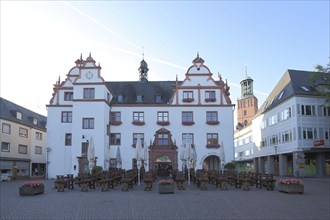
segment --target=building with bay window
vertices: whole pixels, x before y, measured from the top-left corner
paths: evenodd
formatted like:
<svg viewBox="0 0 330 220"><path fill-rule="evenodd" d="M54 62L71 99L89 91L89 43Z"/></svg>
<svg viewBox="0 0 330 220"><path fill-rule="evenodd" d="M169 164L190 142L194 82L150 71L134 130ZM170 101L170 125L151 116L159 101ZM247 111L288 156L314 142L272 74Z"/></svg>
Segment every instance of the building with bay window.
<svg viewBox="0 0 330 220"><path fill-rule="evenodd" d="M124 169L130 169L136 167L136 143L139 136L148 155L145 169L159 172L165 167L169 167L173 170L181 170L184 162L180 160L181 146L187 142L191 143L196 152L197 158L196 163L192 165L196 169L219 170L221 162L230 162L234 159L233 136L233 114L234 106L230 99L229 87L219 74L215 80L209 68L204 64L204 60L198 55L192 62L192 66L188 67L183 80L176 79L167 81L148 81L148 66L145 60L141 61L138 71L140 77L135 81L105 81L103 77L108 74L101 75L101 66L96 64L90 54L85 61L81 58L76 61L76 65L70 70L63 81L59 79L55 84L51 100L47 106L48 110L47 145L50 149L48 173L51 179L61 174L89 172L87 153L91 136L95 147L96 164L104 169L111 167L120 167ZM223 147L226 157L220 160L220 151ZM118 151L122 155L120 160L117 156Z"/></svg>

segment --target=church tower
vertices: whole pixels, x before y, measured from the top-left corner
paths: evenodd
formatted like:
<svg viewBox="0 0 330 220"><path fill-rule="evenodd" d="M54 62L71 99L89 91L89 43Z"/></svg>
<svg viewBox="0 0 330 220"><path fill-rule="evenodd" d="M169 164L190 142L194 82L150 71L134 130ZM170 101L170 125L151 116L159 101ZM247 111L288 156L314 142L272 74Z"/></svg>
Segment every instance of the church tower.
<svg viewBox="0 0 330 220"><path fill-rule="evenodd" d="M241 97L237 102L237 119L238 125L237 123L236 129L240 129L250 123L257 112L258 110L258 101L256 97L254 96L253 91L253 79L247 76L247 68L245 71L245 78L240 82L241 86Z"/></svg>

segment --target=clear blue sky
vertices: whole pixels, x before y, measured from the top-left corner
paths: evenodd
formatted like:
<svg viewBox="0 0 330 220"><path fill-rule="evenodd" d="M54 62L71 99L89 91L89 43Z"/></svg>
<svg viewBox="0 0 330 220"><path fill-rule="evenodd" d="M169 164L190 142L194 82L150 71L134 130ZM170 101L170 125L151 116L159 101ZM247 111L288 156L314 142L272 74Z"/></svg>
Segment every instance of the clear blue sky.
<svg viewBox="0 0 330 220"><path fill-rule="evenodd" d="M60 75L62 81L70 69L75 65L74 61L82 54L84 59L91 53L96 62L101 64L103 77L107 81L117 81L138 80L138 69L144 48L145 59L149 66L149 80L175 80L176 74L181 81L198 51L216 78L219 71L231 86L231 99L235 104L240 95L239 84L245 73L245 64L249 76L254 79L254 89L260 106L287 69L313 70L316 64L326 65L329 61L329 1L167 1L160 2L152 1L126 1L122 2L110 1L77 2L37 1L32 2L18 1L1 1L1 96L27 108L45 115L47 115L46 106L51 98L53 85Z"/></svg>

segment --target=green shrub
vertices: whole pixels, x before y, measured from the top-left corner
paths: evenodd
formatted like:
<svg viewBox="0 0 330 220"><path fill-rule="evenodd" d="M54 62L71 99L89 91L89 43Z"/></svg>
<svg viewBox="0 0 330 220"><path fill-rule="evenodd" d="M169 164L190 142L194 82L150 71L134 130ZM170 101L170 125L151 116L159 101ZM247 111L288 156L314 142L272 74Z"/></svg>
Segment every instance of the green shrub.
<svg viewBox="0 0 330 220"><path fill-rule="evenodd" d="M235 164L231 162L230 162L226 164L225 164L224 168L228 170L235 170Z"/></svg>
<svg viewBox="0 0 330 220"><path fill-rule="evenodd" d="M101 173L103 169L102 168L101 166L94 166L92 170L92 173Z"/></svg>

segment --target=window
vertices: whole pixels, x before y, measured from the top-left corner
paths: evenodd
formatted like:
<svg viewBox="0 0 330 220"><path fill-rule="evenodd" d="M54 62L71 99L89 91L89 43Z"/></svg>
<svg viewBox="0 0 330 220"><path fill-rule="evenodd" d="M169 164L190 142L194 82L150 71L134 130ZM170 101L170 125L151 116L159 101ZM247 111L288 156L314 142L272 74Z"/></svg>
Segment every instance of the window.
<svg viewBox="0 0 330 220"><path fill-rule="evenodd" d="M206 91L205 94L205 101L208 102L214 102L216 99L215 91Z"/></svg>
<svg viewBox="0 0 330 220"><path fill-rule="evenodd" d="M111 125L118 125L122 124L121 119L121 112L111 112L110 115L110 121Z"/></svg>
<svg viewBox="0 0 330 220"><path fill-rule="evenodd" d="M246 144L250 143L250 137L246 137L243 139L243 143Z"/></svg>
<svg viewBox="0 0 330 220"><path fill-rule="evenodd" d="M86 157L87 156L88 146L88 142L83 142L81 148L81 155L82 157Z"/></svg>
<svg viewBox="0 0 330 220"><path fill-rule="evenodd" d="M310 116L315 115L315 106L309 105L301 105L301 114L303 115Z"/></svg>
<svg viewBox="0 0 330 220"><path fill-rule="evenodd" d="M157 124L162 125L169 125L169 113L167 112L157 112Z"/></svg>
<svg viewBox="0 0 330 220"><path fill-rule="evenodd" d="M10 152L10 143L5 142L1 142L1 152Z"/></svg>
<svg viewBox="0 0 330 220"><path fill-rule="evenodd" d="M214 144L218 144L218 134L214 133L213 134L209 133L207 135L207 143L212 145Z"/></svg>
<svg viewBox="0 0 330 220"><path fill-rule="evenodd" d="M20 126L19 131L19 136L27 138L28 136L28 130L24 128L21 128Z"/></svg>
<svg viewBox="0 0 330 220"><path fill-rule="evenodd" d="M117 96L117 101L119 102L123 102L123 94L122 96L121 94Z"/></svg>
<svg viewBox="0 0 330 220"><path fill-rule="evenodd" d="M241 146L245 144L244 143L243 139L239 139L238 143L240 147Z"/></svg>
<svg viewBox="0 0 330 220"><path fill-rule="evenodd" d="M215 91L207 91L205 92L205 96L208 100L208 98L215 98Z"/></svg>
<svg viewBox="0 0 330 220"><path fill-rule="evenodd" d="M316 129L314 128L303 128L303 139L316 139Z"/></svg>
<svg viewBox="0 0 330 220"><path fill-rule="evenodd" d="M133 112L133 122L144 122L144 112Z"/></svg>
<svg viewBox="0 0 330 220"><path fill-rule="evenodd" d="M111 93L107 92L107 102L110 103L110 94Z"/></svg>
<svg viewBox="0 0 330 220"><path fill-rule="evenodd" d="M182 143L189 143L194 144L194 138L193 133L183 133L182 136Z"/></svg>
<svg viewBox="0 0 330 220"><path fill-rule="evenodd" d="M162 95L158 94L156 96L156 102L159 103L162 101L161 96Z"/></svg>
<svg viewBox="0 0 330 220"><path fill-rule="evenodd" d="M72 101L73 99L73 92L65 92L64 95L64 100L67 101Z"/></svg>
<svg viewBox="0 0 330 220"><path fill-rule="evenodd" d="M143 95L137 95L136 100L136 102L142 102L143 97L141 96Z"/></svg>
<svg viewBox="0 0 330 220"><path fill-rule="evenodd" d="M2 123L2 133L10 134L11 132L11 125L10 124Z"/></svg>
<svg viewBox="0 0 330 220"><path fill-rule="evenodd" d="M262 138L260 145L262 147L268 146L267 145L267 139L266 138Z"/></svg>
<svg viewBox="0 0 330 220"><path fill-rule="evenodd" d="M323 109L323 115L326 116L330 116L330 106L324 106Z"/></svg>
<svg viewBox="0 0 330 220"><path fill-rule="evenodd" d="M35 154L42 154L42 147L40 146L35 146Z"/></svg>
<svg viewBox="0 0 330 220"><path fill-rule="evenodd" d="M291 108L290 107L286 109L281 112L281 121L287 120L287 119L291 118Z"/></svg>
<svg viewBox="0 0 330 220"><path fill-rule="evenodd" d="M269 124L270 126L275 125L278 121L278 119L277 114L274 115L269 118Z"/></svg>
<svg viewBox="0 0 330 220"><path fill-rule="evenodd" d="M266 120L262 120L264 121L260 122L260 129L262 129L266 128Z"/></svg>
<svg viewBox="0 0 330 220"><path fill-rule="evenodd" d="M287 142L292 141L292 134L291 130L288 130L282 133L282 140L283 142Z"/></svg>
<svg viewBox="0 0 330 220"><path fill-rule="evenodd" d="M218 134L216 133L207 133L207 146L205 147L210 148L217 148L221 146L218 143Z"/></svg>
<svg viewBox="0 0 330 220"><path fill-rule="evenodd" d="M83 91L83 98L86 99L94 99L95 97L95 89L93 88L84 88Z"/></svg>
<svg viewBox="0 0 330 220"><path fill-rule="evenodd" d="M278 99L279 100L283 97L284 91L283 91L279 94Z"/></svg>
<svg viewBox="0 0 330 220"><path fill-rule="evenodd" d="M42 133L40 132L36 132L36 140L42 140Z"/></svg>
<svg viewBox="0 0 330 220"><path fill-rule="evenodd" d="M33 124L35 124L36 125L38 121L36 118L33 118Z"/></svg>
<svg viewBox="0 0 330 220"><path fill-rule="evenodd" d="M185 125L190 125L194 124L193 119L193 112L189 112L191 111L187 112L182 112L182 124Z"/></svg>
<svg viewBox="0 0 330 220"><path fill-rule="evenodd" d="M72 134L70 133L65 133L65 146L71 146L72 144Z"/></svg>
<svg viewBox="0 0 330 220"><path fill-rule="evenodd" d="M83 129L94 129L94 118L83 118Z"/></svg>
<svg viewBox="0 0 330 220"><path fill-rule="evenodd" d="M330 139L330 128L326 128L325 131L325 138L326 140Z"/></svg>
<svg viewBox="0 0 330 220"><path fill-rule="evenodd" d="M272 135L270 138L270 145L278 144L278 136L276 135Z"/></svg>
<svg viewBox="0 0 330 220"><path fill-rule="evenodd" d="M218 118L217 116L217 112L215 111L208 111L210 112L206 112L206 123L209 124L213 125L215 124L219 124Z"/></svg>
<svg viewBox="0 0 330 220"><path fill-rule="evenodd" d="M133 133L133 147L135 147L137 142L137 138L139 134L140 135L140 139L141 139L142 146L144 146L144 133Z"/></svg>
<svg viewBox="0 0 330 220"><path fill-rule="evenodd" d="M121 134L119 133L111 133L110 136L110 145L120 145L121 143Z"/></svg>
<svg viewBox="0 0 330 220"><path fill-rule="evenodd" d="M158 145L168 145L169 143L168 139L169 135L167 134L158 134Z"/></svg>
<svg viewBox="0 0 330 220"><path fill-rule="evenodd" d="M20 120L22 120L22 113L17 111L16 114L16 118Z"/></svg>
<svg viewBox="0 0 330 220"><path fill-rule="evenodd" d="M18 153L21 154L27 154L27 146L25 145L19 145L18 149Z"/></svg>
<svg viewBox="0 0 330 220"><path fill-rule="evenodd" d="M193 97L193 92L191 91L183 91L183 99L189 99L187 98L192 99Z"/></svg>
<svg viewBox="0 0 330 220"><path fill-rule="evenodd" d="M72 123L72 112L70 111L63 111L61 115L61 122L64 123Z"/></svg>
<svg viewBox="0 0 330 220"><path fill-rule="evenodd" d="M190 102L194 101L193 94L193 92L191 91L183 91L183 100L181 101L186 102Z"/></svg>
<svg viewBox="0 0 330 220"><path fill-rule="evenodd" d="M303 90L309 92L311 90L305 86L300 86Z"/></svg>

